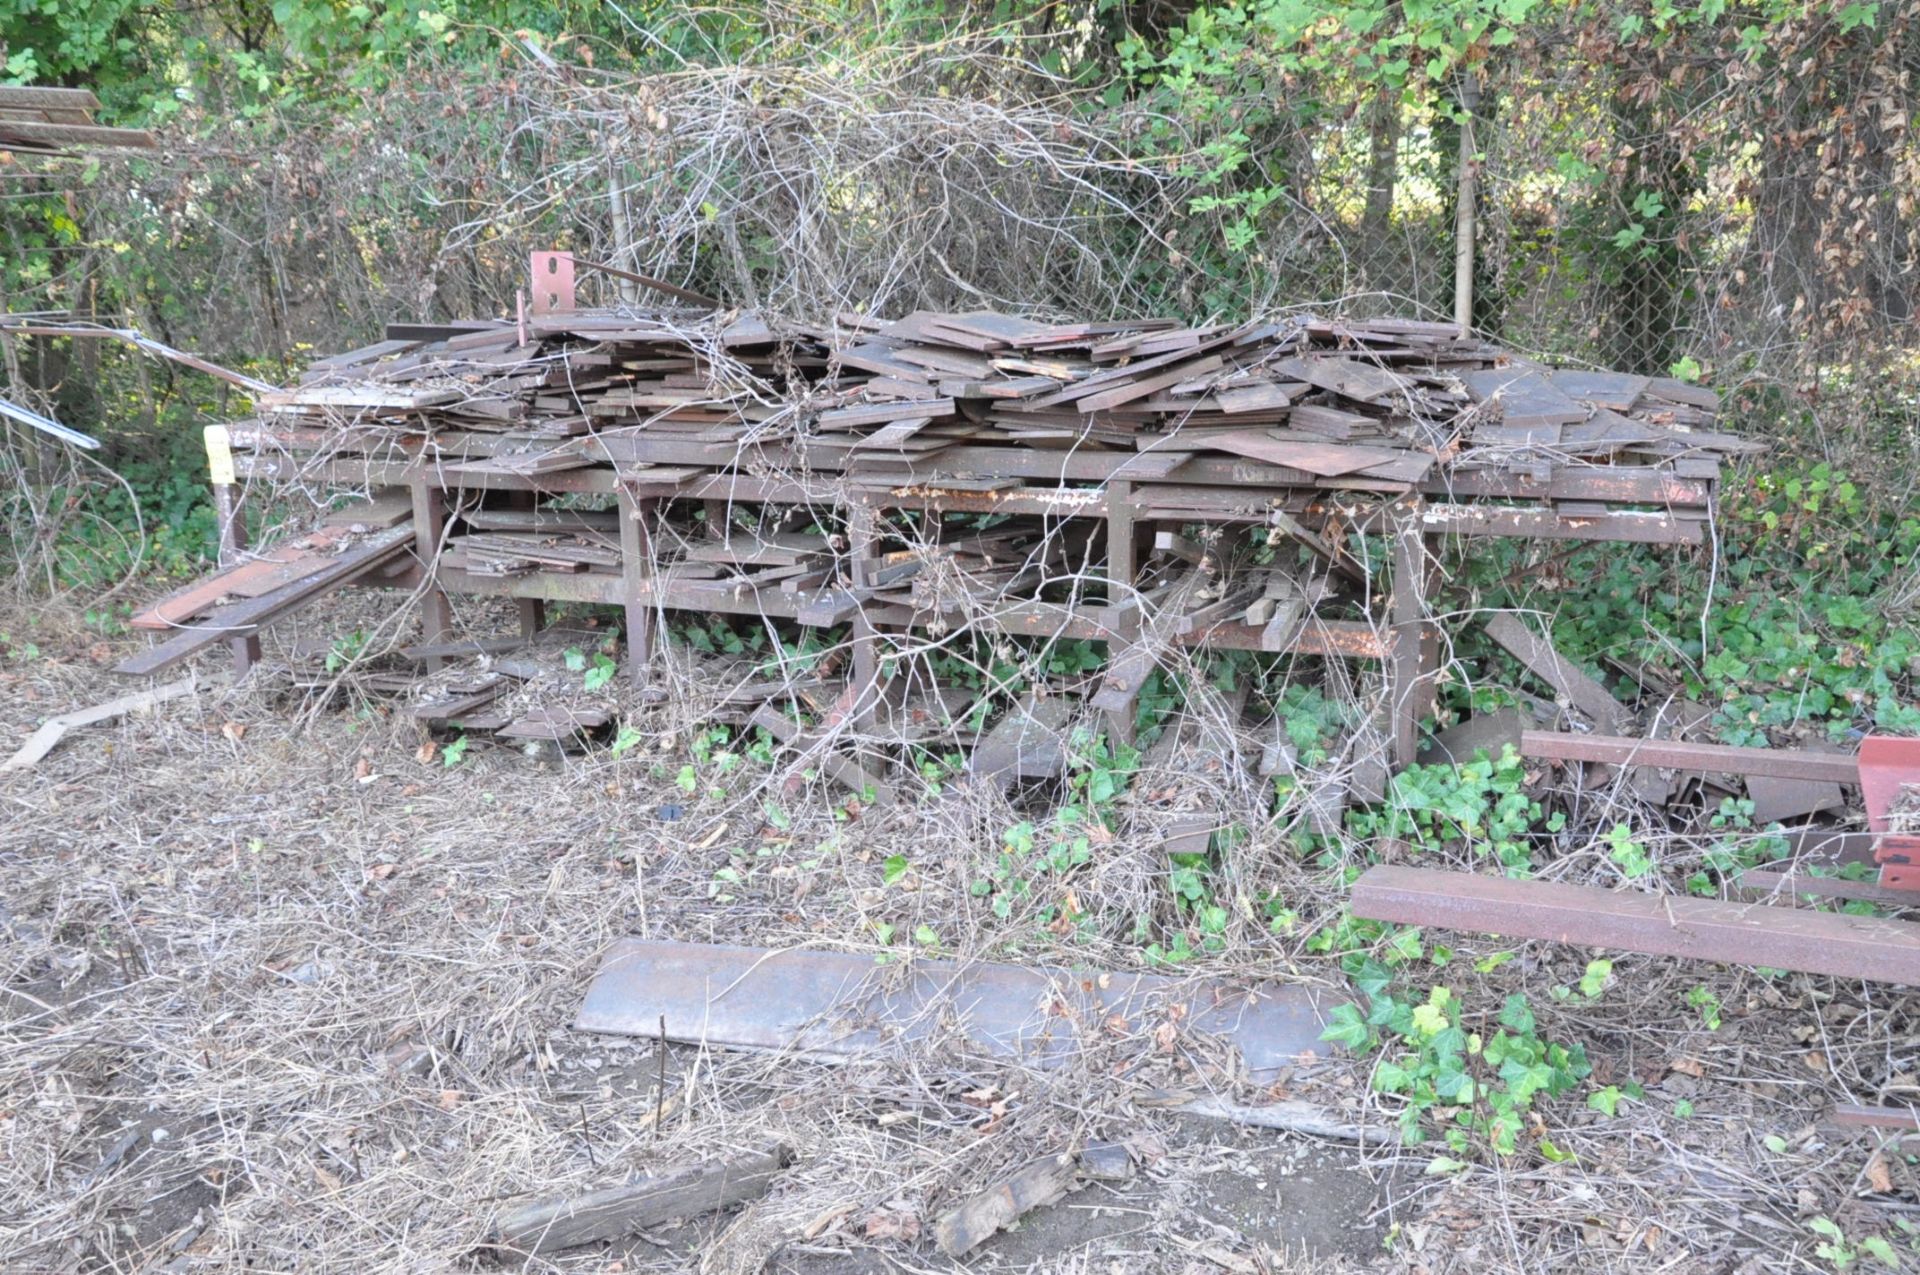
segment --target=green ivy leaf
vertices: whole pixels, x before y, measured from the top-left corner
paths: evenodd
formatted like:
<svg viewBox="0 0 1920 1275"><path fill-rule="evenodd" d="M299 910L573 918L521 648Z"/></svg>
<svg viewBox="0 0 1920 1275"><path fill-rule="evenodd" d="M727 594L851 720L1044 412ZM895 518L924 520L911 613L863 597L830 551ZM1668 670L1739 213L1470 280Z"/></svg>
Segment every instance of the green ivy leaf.
<svg viewBox="0 0 1920 1275"><path fill-rule="evenodd" d="M1371 1040L1372 1033L1359 1007L1350 1002L1335 1007L1330 1015L1328 1024L1321 1034L1320 1039L1340 1045L1355 1053L1364 1052Z"/></svg>

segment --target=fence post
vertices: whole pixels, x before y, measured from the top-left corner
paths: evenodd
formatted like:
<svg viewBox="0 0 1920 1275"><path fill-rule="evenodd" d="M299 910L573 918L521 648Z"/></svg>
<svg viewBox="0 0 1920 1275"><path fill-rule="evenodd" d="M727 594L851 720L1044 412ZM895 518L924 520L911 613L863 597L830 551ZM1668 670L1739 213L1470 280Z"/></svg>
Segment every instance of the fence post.
<svg viewBox="0 0 1920 1275"><path fill-rule="evenodd" d="M1475 154L1474 123L1478 99L1477 79L1471 71L1462 76L1460 91L1460 105L1463 115L1459 134L1458 187L1456 206L1455 293L1454 316L1462 337L1468 336L1472 328L1475 218L1475 178L1473 160Z"/></svg>

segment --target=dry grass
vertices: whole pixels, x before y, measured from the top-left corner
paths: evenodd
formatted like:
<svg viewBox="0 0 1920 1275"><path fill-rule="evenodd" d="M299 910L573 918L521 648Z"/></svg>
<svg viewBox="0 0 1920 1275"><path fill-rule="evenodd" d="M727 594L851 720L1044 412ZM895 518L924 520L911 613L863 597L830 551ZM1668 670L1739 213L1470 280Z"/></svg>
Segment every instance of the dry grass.
<svg viewBox="0 0 1920 1275"><path fill-rule="evenodd" d="M1134 1103L1148 1084L1205 1083L1204 1061L1152 1057L1122 1080L1089 1063L1044 1075L934 1049L845 1067L674 1049L670 1089L685 1102L652 1130L654 1058L649 1044L582 1038L566 1026L605 943L629 934L748 944L821 944L880 953L875 924L933 928L943 952L1137 965L1134 912L1166 922L1164 867L1146 837L1119 826L1075 887L1111 921L1074 940L1038 928L1029 909L998 919L969 893L1017 812L996 795L949 793L893 812L848 810L846 793L815 785L780 797L790 828L772 828L763 806L779 780L747 759L690 797L674 786L698 704L628 705L645 739L617 761L602 752L545 766L508 750L476 745L456 768L421 754L418 730L350 688L319 704L271 676L74 737L32 773L0 775L0 987L0 1267L9 1271L264 1270L351 1272L465 1269L727 1271L802 1270L946 1270L924 1239L933 1217L1007 1167L1081 1137L1135 1138L1154 1158L1142 1185L1112 1196L1097 1188L984 1250L978 1269L1205 1271L1273 1249L1266 1269L1328 1270L1297 1244L1327 1237L1294 1213L1260 1224L1221 1203L1271 1197L1400 1230L1391 1249L1363 1236L1352 1263L1390 1270L1821 1270L1806 1219L1829 1215L1851 1235L1886 1234L1916 1196L1909 1166L1816 1126L1825 1102L1910 1094L1917 1054L1910 999L1894 991L1624 958L1600 1001L1553 1003L1545 989L1577 979L1585 955L1534 946L1486 975L1470 969L1492 942L1461 942L1442 979L1477 1010L1527 990L1549 1037L1585 1041L1606 1081L1645 1080L1650 1096L1608 1120L1572 1099L1546 1106L1541 1131L1577 1158L1423 1177L1427 1148L1332 1151L1319 1188L1296 1187L1298 1137L1234 1131ZM509 1200L594 1186L772 1135L792 1141L802 1161L770 1197L735 1217L708 1217L628 1246L524 1260L481 1252L491 1218ZM1200 959L1202 973L1338 976L1304 939L1338 905L1340 881L1300 862L1242 784L1222 782L1200 800L1260 828L1223 873L1219 894L1235 910L1227 954ZM0 748L12 747L42 716L113 694L98 637L55 614L0 621ZM1294 1095L1354 1110L1370 1064L1333 1059L1293 1078ZM1298 936L1271 934L1256 903L1276 890L1303 916ZM1728 1025L1709 1033L1681 1000L1698 983L1719 995ZM361 598L316 623L335 632L366 624L380 604ZM882 864L898 851L914 871L888 888ZM886 1237L911 1219L919 1241Z"/></svg>

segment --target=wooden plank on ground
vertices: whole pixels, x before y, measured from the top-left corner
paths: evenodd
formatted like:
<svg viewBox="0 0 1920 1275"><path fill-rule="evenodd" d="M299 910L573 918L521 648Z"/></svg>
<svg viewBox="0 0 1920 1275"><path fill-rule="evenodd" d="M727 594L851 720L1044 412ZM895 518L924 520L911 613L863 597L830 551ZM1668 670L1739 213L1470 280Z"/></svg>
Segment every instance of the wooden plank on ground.
<svg viewBox="0 0 1920 1275"><path fill-rule="evenodd" d="M534 708L500 728L497 733L500 737L565 742L605 726L612 720L610 712L600 709L550 705Z"/></svg>
<svg viewBox="0 0 1920 1275"><path fill-rule="evenodd" d="M199 678L192 677L115 698L99 704L54 716L41 725L26 742L0 769L9 770L29 768L35 765L56 747L68 732L83 726L109 721L206 688L226 684L230 679L229 675L221 673Z"/></svg>
<svg viewBox="0 0 1920 1275"><path fill-rule="evenodd" d="M775 1141L744 1153L710 1159L685 1170L580 1195L519 1205L502 1213L494 1225L493 1244L521 1253L538 1254L622 1237L668 1222L730 1207L765 1195L779 1174L796 1160L792 1147Z"/></svg>
<svg viewBox="0 0 1920 1275"><path fill-rule="evenodd" d="M1074 1186L1078 1170L1076 1156L1065 1152L1038 1159L974 1196L935 1222L935 1237L938 1247L949 1257L961 1257L1001 1230L1016 1223L1025 1213L1060 1199Z"/></svg>

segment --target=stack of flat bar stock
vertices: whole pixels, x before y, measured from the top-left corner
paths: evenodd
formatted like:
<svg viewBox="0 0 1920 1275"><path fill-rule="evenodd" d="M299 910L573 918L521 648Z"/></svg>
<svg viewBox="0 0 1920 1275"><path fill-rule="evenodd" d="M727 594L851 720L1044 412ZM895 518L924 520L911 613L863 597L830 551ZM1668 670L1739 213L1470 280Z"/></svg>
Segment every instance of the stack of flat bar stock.
<svg viewBox="0 0 1920 1275"><path fill-rule="evenodd" d="M374 502L267 568L244 563L274 594L233 605L217 579L166 601L135 623L190 629L126 667L149 673L225 635L216 614L256 627L346 582L421 589L429 648L447 641L449 592L624 605L633 672L642 676L657 613L740 614L816 627L854 622L852 685L875 683L875 634L976 624L1005 633L1108 640L1116 653L1095 705L1123 717L1165 647L1207 645L1382 660L1395 684L1394 755L1412 757L1413 681L1433 673L1420 629L1427 544L1445 534L1700 543L1723 458L1755 446L1714 429L1714 394L1671 378L1548 368L1431 321L1294 318L1192 328L1161 320L1046 323L986 312L775 325L752 314L706 310L569 310L561 306L519 321L390 326L386 341L315 363L297 387L257 396L258 418L231 429L242 481L366 493ZM1390 615L1352 535L1391 535L1398 546ZM389 539L411 518L411 559L395 563Z"/></svg>
<svg viewBox="0 0 1920 1275"><path fill-rule="evenodd" d="M57 156L98 147L155 149L155 138L147 131L100 126L93 121L100 104L91 90L36 86L0 86L0 151L37 155Z"/></svg>
<svg viewBox="0 0 1920 1275"><path fill-rule="evenodd" d="M300 387L261 399L264 434L344 454L432 437L489 434L497 441L459 449L488 456L479 469L528 476L610 462L624 468L635 453L688 456L681 464L719 472L752 458L817 473L843 472L864 485L931 478L980 490L1046 475L991 472L1000 448L1107 459L1093 477L1178 482L1185 463L1207 455L1265 462L1323 486L1405 490L1450 474L1482 474L1474 494L1496 495L1485 476L1510 475L1516 488L1602 466L1668 466L1681 476L1715 478L1720 457L1753 445L1710 429L1718 402L1713 392L1669 378L1549 369L1458 334L1451 324L1389 319L1347 323L1306 318L1237 327L1182 328L1166 321L1045 324L989 313L950 315L919 312L890 324L844 315L834 327L774 330L757 318L689 312L636 315L595 312L547 315L523 325L483 323L438 329L439 340L397 338L314 364Z"/></svg>

